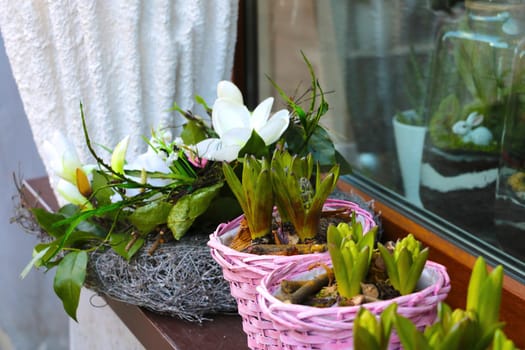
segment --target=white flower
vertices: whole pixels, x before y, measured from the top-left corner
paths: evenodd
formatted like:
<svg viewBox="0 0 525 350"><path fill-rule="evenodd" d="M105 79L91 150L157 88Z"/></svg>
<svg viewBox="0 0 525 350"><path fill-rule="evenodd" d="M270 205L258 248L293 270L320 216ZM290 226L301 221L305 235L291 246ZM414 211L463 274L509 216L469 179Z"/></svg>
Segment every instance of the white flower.
<svg viewBox="0 0 525 350"><path fill-rule="evenodd" d="M48 161L51 168L55 174L63 179L68 181L73 184L76 184L76 169L78 168L82 169L82 165L74 147L70 140L59 131L55 131L51 140L51 141L45 140L42 147L43 158Z"/></svg>
<svg viewBox="0 0 525 350"><path fill-rule="evenodd" d="M286 109L280 110L270 117L272 106L274 101L272 97L266 99L259 104L251 114L243 102L241 91L232 83L227 81L220 81L217 90L218 97L213 106L212 111L212 125L219 138L206 139L198 143L195 147L198 157L210 160L221 161L231 161L237 158L239 152L249 139L254 130L264 141L267 146L276 142L286 130L289 124L290 115Z"/></svg>
<svg viewBox="0 0 525 350"><path fill-rule="evenodd" d="M83 209L93 209L92 205L87 198L83 196L75 185L68 181L63 179L60 179L57 185L56 189L59 195L64 199L70 203L77 205Z"/></svg>
<svg viewBox="0 0 525 350"><path fill-rule="evenodd" d="M139 155L125 165L124 166L124 170L133 170L150 173L155 173L170 174L171 172L169 166L170 162L173 162L173 153L167 156L162 151L158 151L149 145L146 152ZM147 176L146 182L150 185L159 187L168 185L172 180L148 177ZM134 196L140 193L142 189L126 189L126 195L130 197ZM139 177L129 176L128 177L139 183L145 181ZM150 145L157 145L152 137L150 141Z"/></svg>

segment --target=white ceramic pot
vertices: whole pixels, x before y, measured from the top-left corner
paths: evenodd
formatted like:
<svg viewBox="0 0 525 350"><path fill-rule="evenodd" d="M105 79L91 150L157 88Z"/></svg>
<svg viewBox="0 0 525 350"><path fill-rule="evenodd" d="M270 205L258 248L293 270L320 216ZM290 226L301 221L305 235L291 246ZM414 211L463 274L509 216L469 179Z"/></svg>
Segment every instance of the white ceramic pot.
<svg viewBox="0 0 525 350"><path fill-rule="evenodd" d="M404 190L404 194L407 200L416 205L422 207L422 203L420 198L419 191L421 171L421 165L424 142L427 130L426 126L411 125L399 122L395 116L393 119L393 125L396 148L397 155L402 177ZM404 114L416 113L415 111L411 110L402 112Z"/></svg>

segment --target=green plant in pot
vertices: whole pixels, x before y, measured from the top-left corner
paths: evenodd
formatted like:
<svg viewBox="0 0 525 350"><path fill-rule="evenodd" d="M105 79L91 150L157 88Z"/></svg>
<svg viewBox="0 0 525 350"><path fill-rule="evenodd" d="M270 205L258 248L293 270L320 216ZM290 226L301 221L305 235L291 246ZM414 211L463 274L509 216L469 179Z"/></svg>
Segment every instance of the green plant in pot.
<svg viewBox="0 0 525 350"><path fill-rule="evenodd" d="M410 47L410 52L407 64L407 78L404 82L404 89L410 107L395 113L394 120L399 123L412 126L422 127L426 127L424 116L425 102L428 80L428 76L427 72L428 68L431 64L425 60L421 61L416 52L414 47Z"/></svg>
<svg viewBox="0 0 525 350"><path fill-rule="evenodd" d="M285 251L289 253L293 250L304 253L321 250L325 250L324 245L326 238L326 233L319 232L325 202L334 189L339 176L339 166L335 165L321 179L320 164L317 162L315 174L313 159L311 153L304 157L300 157L291 154L286 150L276 149L273 154L271 162L264 158L259 160L252 156L245 156L240 181L233 168L227 163L222 164L226 181L242 207L246 226L241 228L230 246L242 251L260 254L280 254ZM333 211L334 220L342 218L344 213L340 211ZM279 215L273 215L275 205ZM325 212L325 218L331 213ZM350 220L348 213L345 220Z"/></svg>
<svg viewBox="0 0 525 350"><path fill-rule="evenodd" d="M398 309L400 314L414 320L419 328L432 324L436 318L438 302L445 299L450 289L450 283L445 267L427 259L429 249L422 249L421 244L410 235L395 242L385 242L383 252L376 248L376 229L363 230L359 222L353 221L330 226L328 233L329 256L321 256L317 260L297 261L276 269L262 280L258 288L259 300L264 316L272 320L283 346L301 346L307 348L322 345L325 349L350 348L356 344L368 349L364 344L374 344L371 349L399 348L399 338L389 336L394 322L393 314Z"/></svg>
<svg viewBox="0 0 525 350"><path fill-rule="evenodd" d="M522 20L524 5L500 0L491 2L474 0L467 0L465 13L458 19L445 26L439 33L436 50L434 54L432 75L428 98L428 112L430 137L433 145L442 150L453 153L464 152L478 153L496 155L499 151L505 119L509 112L508 108L509 98L513 89L512 85L518 83L513 74L513 61L519 49L520 30L515 24Z"/></svg>
<svg viewBox="0 0 525 350"><path fill-rule="evenodd" d="M289 96L274 83L281 96L291 110L289 127L275 147L265 154L257 153L259 147L247 148L245 152L240 154L239 163L223 164L223 171L226 181L243 209L243 215L219 225L208 241L212 255L222 268L224 277L230 284L231 293L237 301L238 311L243 321L243 329L247 334L249 347L255 349L280 346L279 341L273 335L271 322L263 317L259 310L256 288L262 278L275 269L291 261L307 261L326 254L326 230L328 223L350 221L353 212L367 230L376 225L374 214L365 203L329 197L334 191L340 173L345 173L350 169L336 151L329 135L319 122L328 109L324 94L310 64L308 68L311 78L311 85L306 94L297 98Z"/></svg>
<svg viewBox="0 0 525 350"><path fill-rule="evenodd" d="M484 259L479 256L473 268L468 288L466 308L453 310L444 302L439 303L436 322L420 330L411 320L397 313L397 309L395 305L382 312L379 319L370 316L368 312L361 310L356 319L356 326L354 330L354 347L375 350L384 349L385 340L391 336L391 332L395 330L401 341L403 348L408 350L423 349L433 350L476 349L482 350L489 349L512 350L516 348L511 340L507 339L502 329L504 324L499 321L499 310L502 292L503 270L501 266L496 267L492 272L488 274Z"/></svg>
<svg viewBox="0 0 525 350"><path fill-rule="evenodd" d="M280 298L284 300L314 305L320 300L319 305L330 305L330 300L335 301L341 306L353 306L409 294L414 292L428 257L428 248L420 249L420 243L411 234L396 242L388 242L386 247L379 243L375 250L377 226L364 234L361 225L354 220L350 223L341 223L336 226L332 224L328 229L328 249L332 266L327 274L333 274L335 279L324 279L332 284L324 285L308 285L308 291L302 290L293 291L290 295L284 293ZM288 280L284 280L280 283L288 284ZM285 292L290 290L284 287Z"/></svg>
<svg viewBox="0 0 525 350"><path fill-rule="evenodd" d="M426 118L428 122L428 134L423 152L419 193L424 208L445 218L454 224L486 238L492 234L487 228L493 226L495 221L495 193L498 180L498 169L502 163L501 155L503 135L506 120L514 117L511 104L514 92L523 90L523 82L515 76L520 74L513 62L520 54L521 27L515 25L522 22L525 6L521 3L502 0L491 1L467 0L462 15L441 29L437 36L427 100ZM476 207L478 215L474 218L468 213L471 207Z"/></svg>

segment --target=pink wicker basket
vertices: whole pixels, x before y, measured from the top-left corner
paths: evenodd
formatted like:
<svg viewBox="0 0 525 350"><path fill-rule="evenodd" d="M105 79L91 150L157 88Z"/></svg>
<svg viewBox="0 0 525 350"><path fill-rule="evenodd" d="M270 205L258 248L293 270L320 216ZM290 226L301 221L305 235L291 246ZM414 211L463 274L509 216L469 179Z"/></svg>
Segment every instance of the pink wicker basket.
<svg viewBox="0 0 525 350"><path fill-rule="evenodd" d="M281 280L286 279L304 279L325 272L325 268L318 268L308 271L312 260L301 262L297 261L281 267L264 277L257 288L260 307L264 317L271 320L275 329L279 332L281 349L353 349L353 322L361 306L345 307L319 308L308 306L283 303L274 296L278 290ZM434 262L428 261L418 284L418 292L388 300L369 303L362 305L376 314L380 314L388 305L394 302L398 304L398 313L410 319L421 329L435 321L437 314L437 304L446 298L450 289L450 280L445 267ZM400 340L394 332L390 339L389 349L400 349ZM321 257L320 261L331 266L330 258Z"/></svg>
<svg viewBox="0 0 525 350"><path fill-rule="evenodd" d="M243 329L248 339L248 346L252 349L281 349L278 332L274 328L270 320L262 316L260 308L258 304L256 288L260 283L261 279L276 268L295 261L310 261L315 260L322 256L328 256L328 253L313 254L292 256L257 255L240 252L230 248L225 243L228 236L236 233L243 216L241 216L230 222L219 226L216 231L211 235L208 244L211 249L211 255L219 264L222 268L224 277L230 284L231 295L237 300L238 312L241 316L243 321ZM376 225L372 214L355 203L349 201L336 199L328 199L324 208L349 208L356 212L356 217L362 224L365 232Z"/></svg>

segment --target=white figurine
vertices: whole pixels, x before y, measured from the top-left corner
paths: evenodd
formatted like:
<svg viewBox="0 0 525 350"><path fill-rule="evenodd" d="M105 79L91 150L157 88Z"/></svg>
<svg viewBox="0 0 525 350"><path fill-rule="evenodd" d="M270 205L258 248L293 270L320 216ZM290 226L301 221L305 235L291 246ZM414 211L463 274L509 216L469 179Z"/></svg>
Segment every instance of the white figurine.
<svg viewBox="0 0 525 350"><path fill-rule="evenodd" d="M487 128L483 126L478 126L482 123L484 116L476 112L471 112L468 116L466 120L462 120L457 122L453 125L452 130L454 133L462 136L462 141L466 143L474 143L475 145L484 146L489 145L493 138L492 132Z"/></svg>

